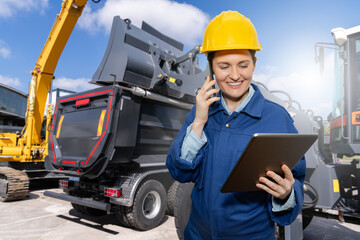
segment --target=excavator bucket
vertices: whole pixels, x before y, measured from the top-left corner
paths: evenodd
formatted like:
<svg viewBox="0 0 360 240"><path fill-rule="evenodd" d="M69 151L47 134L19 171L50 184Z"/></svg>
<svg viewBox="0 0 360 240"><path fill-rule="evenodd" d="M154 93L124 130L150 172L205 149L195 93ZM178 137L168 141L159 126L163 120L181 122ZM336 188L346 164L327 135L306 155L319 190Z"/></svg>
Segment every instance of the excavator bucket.
<svg viewBox="0 0 360 240"><path fill-rule="evenodd" d="M200 45L185 54L182 50L183 44L159 32L148 24L143 22L141 30L132 24L130 20L123 20L117 16L114 18L110 37L107 48L101 63L93 77L91 82L96 84L107 85L115 83L122 85L137 86L167 96L179 99L191 103L195 103L195 90L201 87L207 74L200 69L196 55L199 53Z"/></svg>

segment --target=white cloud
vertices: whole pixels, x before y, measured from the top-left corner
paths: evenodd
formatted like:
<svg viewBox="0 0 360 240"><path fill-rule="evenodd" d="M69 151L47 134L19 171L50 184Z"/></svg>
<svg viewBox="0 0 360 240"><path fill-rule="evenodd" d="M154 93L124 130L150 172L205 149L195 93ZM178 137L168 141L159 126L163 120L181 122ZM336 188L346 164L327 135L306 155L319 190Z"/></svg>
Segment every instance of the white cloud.
<svg viewBox="0 0 360 240"><path fill-rule="evenodd" d="M0 39L0 57L7 58L9 58L11 54L11 52L10 48L5 42Z"/></svg>
<svg viewBox="0 0 360 240"><path fill-rule="evenodd" d="M292 63L302 68L286 75L279 74L279 68L268 66L255 72L253 79L264 84L270 90L281 90L286 92L290 95L292 99L300 103L303 110L310 109L314 111L314 115L321 116L324 118L331 112L331 107L333 88L334 76L333 63L334 53L326 55L324 74L320 76L319 66L313 63ZM275 94L279 97L285 100L287 97L281 94Z"/></svg>
<svg viewBox="0 0 360 240"><path fill-rule="evenodd" d="M73 79L64 77L63 77L59 77L61 78L56 78L53 82L53 89L59 88L76 92L80 92L98 87L97 85L91 84L88 82L92 79L82 78Z"/></svg>
<svg viewBox="0 0 360 240"><path fill-rule="evenodd" d="M134 25L140 27L142 21L145 21L161 32L192 47L202 42L203 33L205 28L209 21L209 16L198 8L186 3L179 3L174 1L166 0L108 0L101 9L94 11L93 12L88 4L79 20L79 26L91 32L96 32L100 30L104 30L108 33L110 31L112 22L114 16L118 15L123 19L129 18Z"/></svg>
<svg viewBox="0 0 360 240"><path fill-rule="evenodd" d="M48 7L48 1L50 0L1 0L0 15L0 17L6 18L14 16L18 11L39 11L40 9L40 13L43 13L44 9Z"/></svg>
<svg viewBox="0 0 360 240"><path fill-rule="evenodd" d="M0 56L4 58L8 58L9 57L11 52L9 48L1 47L0 48Z"/></svg>
<svg viewBox="0 0 360 240"><path fill-rule="evenodd" d="M0 75L0 83L4 84L11 87L16 87L21 85L21 84L18 78L14 78L6 76Z"/></svg>

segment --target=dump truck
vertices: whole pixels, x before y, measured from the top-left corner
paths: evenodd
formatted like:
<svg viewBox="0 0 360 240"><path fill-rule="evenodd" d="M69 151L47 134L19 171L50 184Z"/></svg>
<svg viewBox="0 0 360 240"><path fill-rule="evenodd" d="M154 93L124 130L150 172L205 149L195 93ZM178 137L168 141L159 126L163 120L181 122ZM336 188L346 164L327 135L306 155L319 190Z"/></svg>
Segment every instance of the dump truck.
<svg viewBox="0 0 360 240"><path fill-rule="evenodd" d="M188 52L183 52L183 44L163 34L144 21L140 29L131 23L131 19L122 19L117 15L113 21L110 37L104 56L91 82L101 86L95 89L62 97L56 104L49 137L49 154L45 159L45 167L49 172L67 175L69 179L60 180L60 187L64 189L64 193L45 191L44 195L71 202L74 209L86 214L98 214L115 213L121 224L143 230L148 230L158 225L164 217L166 209L171 212L174 206L174 194L178 185L171 177L165 165L168 149L184 122L187 114L195 102L196 90L202 86L207 74L200 67L197 56L201 46L196 46Z"/></svg>

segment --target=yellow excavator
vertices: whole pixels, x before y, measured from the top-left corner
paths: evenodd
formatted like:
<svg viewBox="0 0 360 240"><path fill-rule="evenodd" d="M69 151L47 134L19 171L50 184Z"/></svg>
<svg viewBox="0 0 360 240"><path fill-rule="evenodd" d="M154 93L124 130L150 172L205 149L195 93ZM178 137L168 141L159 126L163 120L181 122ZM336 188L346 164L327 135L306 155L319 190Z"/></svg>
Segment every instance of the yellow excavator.
<svg viewBox="0 0 360 240"><path fill-rule="evenodd" d="M0 166L0 201L20 200L27 196L29 187L29 178L27 172L28 168L35 172L44 169L43 164L45 156L48 154L48 132L50 128L53 107L49 104L47 108L46 119L46 135L42 136L41 131L44 119L44 114L47 97L54 76L54 72L61 54L88 0L63 0L61 11L57 15L51 31L34 68L31 72L32 77L30 87L26 115L26 123L24 128L20 134L12 133L0 133L0 162L8 162L7 166ZM100 1L92 0L96 3Z"/></svg>

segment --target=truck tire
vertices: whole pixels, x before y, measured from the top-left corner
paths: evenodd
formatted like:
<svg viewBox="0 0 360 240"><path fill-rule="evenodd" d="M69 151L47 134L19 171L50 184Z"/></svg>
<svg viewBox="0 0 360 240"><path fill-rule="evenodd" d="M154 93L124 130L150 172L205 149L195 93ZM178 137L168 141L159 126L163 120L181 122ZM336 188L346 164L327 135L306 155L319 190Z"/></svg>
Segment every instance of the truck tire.
<svg viewBox="0 0 360 240"><path fill-rule="evenodd" d="M177 190L176 197L174 212L174 217L177 234L180 240L184 240L184 231L190 216L191 206L192 205L191 194L194 184L192 183L180 183Z"/></svg>
<svg viewBox="0 0 360 240"><path fill-rule="evenodd" d="M174 181L174 182L170 187L167 194L167 207L166 214L172 216L174 216L174 210L176 198L176 194L180 183L178 181Z"/></svg>
<svg viewBox="0 0 360 240"><path fill-rule="evenodd" d="M127 227L131 227L131 226L127 218L126 211L127 213L127 207L123 206L118 206L115 210L115 215L121 226Z"/></svg>
<svg viewBox="0 0 360 240"><path fill-rule="evenodd" d="M158 226L163 219L165 215L166 205L166 192L164 186L159 182L155 180L150 180L141 185L136 194L134 201L133 206L127 208L127 218L131 226L137 229L142 230L148 230Z"/></svg>

